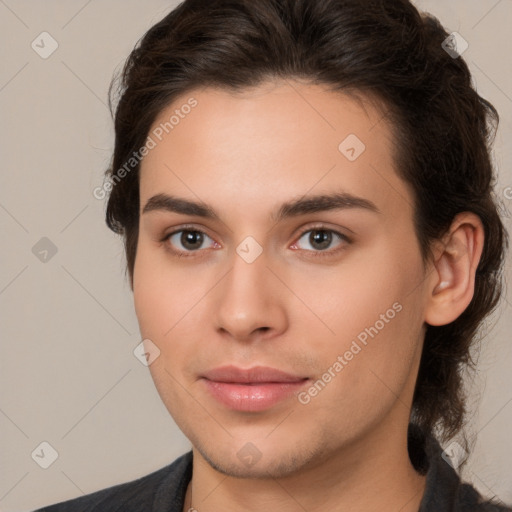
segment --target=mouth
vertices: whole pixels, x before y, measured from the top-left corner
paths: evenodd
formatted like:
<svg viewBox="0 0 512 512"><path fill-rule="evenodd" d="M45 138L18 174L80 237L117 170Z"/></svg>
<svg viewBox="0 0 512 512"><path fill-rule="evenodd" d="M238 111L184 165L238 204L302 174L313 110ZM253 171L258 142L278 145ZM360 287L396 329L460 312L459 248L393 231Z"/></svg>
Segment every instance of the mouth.
<svg viewBox="0 0 512 512"><path fill-rule="evenodd" d="M266 410L292 396L309 381L308 377L298 376L273 368L260 366L244 369L233 366L224 366L207 372L200 377L211 396L229 409L246 412L257 412Z"/></svg>

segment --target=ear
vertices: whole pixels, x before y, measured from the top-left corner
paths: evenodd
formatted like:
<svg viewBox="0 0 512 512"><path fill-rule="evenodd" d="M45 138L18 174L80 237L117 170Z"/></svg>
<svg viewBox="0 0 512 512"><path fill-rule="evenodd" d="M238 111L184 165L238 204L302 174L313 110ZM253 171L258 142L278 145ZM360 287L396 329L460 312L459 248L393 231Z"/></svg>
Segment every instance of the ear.
<svg viewBox="0 0 512 512"><path fill-rule="evenodd" d="M476 214L465 212L456 216L448 233L438 242L434 252L433 270L428 277L427 290L428 295L425 313L425 322L433 326L439 326L449 324L461 315L473 298L476 270L482 253L484 240L484 230L481 220Z"/></svg>

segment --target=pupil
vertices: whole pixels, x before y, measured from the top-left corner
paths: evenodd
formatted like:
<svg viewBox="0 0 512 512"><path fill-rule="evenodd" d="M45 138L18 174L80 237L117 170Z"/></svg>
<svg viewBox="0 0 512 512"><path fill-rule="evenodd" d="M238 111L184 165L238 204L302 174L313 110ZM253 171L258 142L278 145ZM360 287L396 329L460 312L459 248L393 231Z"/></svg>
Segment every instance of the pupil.
<svg viewBox="0 0 512 512"><path fill-rule="evenodd" d="M190 231L184 231L181 236L181 242L184 247L191 249L197 248L197 244L200 246L202 243L202 233Z"/></svg>
<svg viewBox="0 0 512 512"><path fill-rule="evenodd" d="M330 244L332 240L332 233L322 230L316 230L311 232L310 239L310 243L315 246L319 249L326 249Z"/></svg>

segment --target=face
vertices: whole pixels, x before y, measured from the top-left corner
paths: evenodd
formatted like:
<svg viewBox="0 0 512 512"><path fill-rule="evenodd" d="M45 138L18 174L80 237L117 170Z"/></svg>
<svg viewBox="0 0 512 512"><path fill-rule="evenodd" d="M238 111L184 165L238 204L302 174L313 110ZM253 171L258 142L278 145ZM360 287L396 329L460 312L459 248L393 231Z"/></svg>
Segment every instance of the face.
<svg viewBox="0 0 512 512"><path fill-rule="evenodd" d="M236 94L210 87L192 92L162 111L149 134L154 143L140 166L140 229L133 279L135 306L141 332L149 351L159 348L160 354L149 367L162 401L195 449L215 468L227 474L246 477L283 476L314 465L361 442L398 428L406 431L423 338L424 270L413 223L413 195L394 169L391 132L376 106L314 84L275 82ZM175 114L172 128L161 128Z"/></svg>

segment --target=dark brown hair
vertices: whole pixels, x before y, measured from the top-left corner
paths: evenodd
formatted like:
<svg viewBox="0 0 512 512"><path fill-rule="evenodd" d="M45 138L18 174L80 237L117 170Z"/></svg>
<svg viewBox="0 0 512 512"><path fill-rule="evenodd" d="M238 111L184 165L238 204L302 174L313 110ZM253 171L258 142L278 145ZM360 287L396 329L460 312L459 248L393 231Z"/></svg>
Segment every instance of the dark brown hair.
<svg viewBox="0 0 512 512"><path fill-rule="evenodd" d="M495 109L473 89L467 65L461 57L452 58L442 46L448 34L435 17L420 12L407 0L186 0L147 32L130 55L118 80L111 88L111 100L117 91L118 100L115 116L115 146L112 164L106 176L114 182L107 206L106 219L109 227L124 237L128 270L132 282L138 235L139 209L138 163L119 180L118 170L144 145L156 116L175 99L197 87L214 86L235 91L258 85L267 79L293 78L330 86L334 90L361 93L380 99L385 106L395 137L397 172L414 191L416 231L425 261L429 257L431 244L446 232L455 216L461 212L474 212L482 220L485 231L485 247L477 270L474 298L462 315L449 325L438 327L428 326L413 402L411 419L422 436L437 431L444 441L462 429L465 412L465 400L461 378L463 369L473 364L469 350L482 320L496 307L501 291L501 270L506 237L493 197L494 176L489 154L498 119Z"/></svg>

